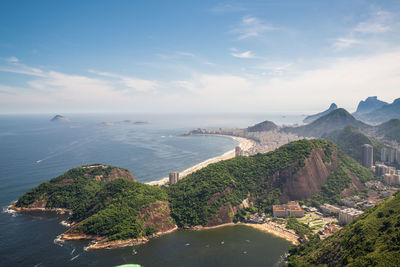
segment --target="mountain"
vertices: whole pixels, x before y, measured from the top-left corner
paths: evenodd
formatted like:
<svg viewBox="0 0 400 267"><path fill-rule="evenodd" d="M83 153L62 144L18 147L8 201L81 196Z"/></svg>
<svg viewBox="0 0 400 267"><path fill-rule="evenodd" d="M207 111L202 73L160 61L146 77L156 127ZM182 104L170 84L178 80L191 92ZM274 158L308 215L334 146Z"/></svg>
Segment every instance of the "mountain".
<svg viewBox="0 0 400 267"><path fill-rule="evenodd" d="M176 229L176 225L181 227L210 226L243 220L249 209L265 212L271 212L273 204L295 200L307 200L316 203L338 203L342 194L363 191L363 183L373 178L372 173L337 149L333 143L323 140L301 140L287 144L272 152L246 157L239 157L209 165L181 180L168 188L143 184L135 181L131 173L125 169L97 164L75 168L58 177L43 183L23 195L12 208L19 211L58 209L67 209L73 213L69 218L72 226L60 237L66 240L89 239L98 241L89 248L101 248L145 242L156 234L164 233Z"/></svg>
<svg viewBox="0 0 400 267"><path fill-rule="evenodd" d="M266 121L259 123L249 127L247 129L248 132L253 132L268 131L277 130L278 128L278 126L274 123L270 121Z"/></svg>
<svg viewBox="0 0 400 267"><path fill-rule="evenodd" d="M388 103L377 99L377 96L370 96L372 97L368 97L365 101L360 101L360 104L359 102L356 112L353 114L356 116L363 114L369 113L375 110L377 110L387 105L389 105Z"/></svg>
<svg viewBox="0 0 400 267"><path fill-rule="evenodd" d="M348 112L344 108L339 108L316 120L309 124L297 127L287 127L282 129L283 131L290 132L294 133L300 136L311 137L319 137L332 131L342 129L349 125L355 127L359 129L365 129L370 127L370 126L356 119Z"/></svg>
<svg viewBox="0 0 400 267"><path fill-rule="evenodd" d="M254 206L258 211L270 212L273 204L284 203L290 200L312 200L316 203L335 203L340 201L340 195L348 188L355 191L364 189L361 183L373 178L372 173L341 152L330 142L323 140L301 140L292 142L266 154L259 154L248 157L240 157L210 165L188 176L174 185L170 186L171 215L180 227L190 227L199 225L206 226L212 226L232 222L243 219L243 209Z"/></svg>
<svg viewBox="0 0 400 267"><path fill-rule="evenodd" d="M335 234L324 240L314 239L312 241L290 249L289 266L392 266L400 266L400 193L398 192L395 196L383 201L360 216L351 223Z"/></svg>
<svg viewBox="0 0 400 267"><path fill-rule="evenodd" d="M63 121L61 122L66 122L70 121L69 119L61 115L57 115L53 117L50 121L54 122L58 122Z"/></svg>
<svg viewBox="0 0 400 267"><path fill-rule="evenodd" d="M133 240L137 243L146 241L148 237L160 232L170 231L176 227L174 221L170 215L168 196L165 189L161 187L148 185L137 182L128 170L110 166L96 164L72 169L58 177L43 183L24 194L16 203L12 209L19 211L63 209L70 210L72 214L69 219L72 226L60 237L67 240L92 239L99 242L90 248L101 248L116 245L124 245L123 240Z"/></svg>
<svg viewBox="0 0 400 267"><path fill-rule="evenodd" d="M337 145L339 149L348 155L356 160L361 163L362 159L362 151L361 147L365 144L371 144L374 148L374 159L380 159L380 154L381 150L384 146L383 144L370 137L367 136L362 133L356 128L352 126L346 126L345 128L328 133L322 136L322 138L331 141Z"/></svg>
<svg viewBox="0 0 400 267"><path fill-rule="evenodd" d="M377 134L383 136L384 138L385 139L391 141L395 141L398 143L400 143L400 120L398 119L393 119L389 121L381 124L375 127L377 131Z"/></svg>
<svg viewBox="0 0 400 267"><path fill-rule="evenodd" d="M361 114L357 117L362 120L367 122L377 124L375 123L380 123L385 122L391 119L400 119L400 98L394 100L393 103L385 105L384 106L380 108L367 113Z"/></svg>
<svg viewBox="0 0 400 267"><path fill-rule="evenodd" d="M332 111L337 109L338 108L336 104L334 103L332 103L328 109L324 111L317 114L307 116L303 121L305 123L310 123L318 119L319 118L328 114Z"/></svg>

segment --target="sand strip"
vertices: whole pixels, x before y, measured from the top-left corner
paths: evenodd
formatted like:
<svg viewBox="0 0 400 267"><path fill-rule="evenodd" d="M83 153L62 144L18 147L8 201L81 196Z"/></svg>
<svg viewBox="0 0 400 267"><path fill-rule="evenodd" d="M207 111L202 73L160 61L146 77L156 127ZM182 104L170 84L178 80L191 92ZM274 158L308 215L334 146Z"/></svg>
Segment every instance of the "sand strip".
<svg viewBox="0 0 400 267"><path fill-rule="evenodd" d="M219 156L206 160L187 169L179 173L179 177L180 179L184 178L188 175L205 167L209 165L210 164L218 162L223 160L227 160L235 157L235 150L233 149ZM231 138L239 142L239 147L245 152L249 151L249 150L256 145L255 141L248 139L240 137L225 135L216 135L216 134L213 136L218 136L227 137ZM167 183L168 183L169 179L170 178L166 177L160 180L149 182L146 184L153 185L163 185Z"/></svg>

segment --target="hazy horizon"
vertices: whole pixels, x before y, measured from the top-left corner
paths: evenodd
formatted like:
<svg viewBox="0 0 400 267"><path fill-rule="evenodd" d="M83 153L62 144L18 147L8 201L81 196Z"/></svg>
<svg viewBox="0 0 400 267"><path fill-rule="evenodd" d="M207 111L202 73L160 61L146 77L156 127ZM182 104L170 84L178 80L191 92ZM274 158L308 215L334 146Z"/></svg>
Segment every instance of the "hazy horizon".
<svg viewBox="0 0 400 267"><path fill-rule="evenodd" d="M0 114L128 113L178 113L207 114L218 113L311 114L327 109L333 102L353 113L358 103L371 95L390 103L399 96L400 82L400 2L396 1L359 1L227 1L204 1L198 2L176 1L161 2L153 1L102 1L91 2L71 1L65 2L43 1L4 1L0 5Z"/></svg>

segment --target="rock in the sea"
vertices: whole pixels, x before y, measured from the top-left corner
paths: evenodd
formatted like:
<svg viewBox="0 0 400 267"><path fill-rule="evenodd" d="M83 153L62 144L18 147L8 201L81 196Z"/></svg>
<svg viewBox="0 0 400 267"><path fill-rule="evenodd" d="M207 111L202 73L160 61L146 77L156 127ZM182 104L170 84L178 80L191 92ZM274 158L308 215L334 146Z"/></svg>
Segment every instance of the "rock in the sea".
<svg viewBox="0 0 400 267"><path fill-rule="evenodd" d="M71 121L67 118L61 115L57 115L55 116L50 120L53 122L59 122L59 121L63 122L67 122Z"/></svg>

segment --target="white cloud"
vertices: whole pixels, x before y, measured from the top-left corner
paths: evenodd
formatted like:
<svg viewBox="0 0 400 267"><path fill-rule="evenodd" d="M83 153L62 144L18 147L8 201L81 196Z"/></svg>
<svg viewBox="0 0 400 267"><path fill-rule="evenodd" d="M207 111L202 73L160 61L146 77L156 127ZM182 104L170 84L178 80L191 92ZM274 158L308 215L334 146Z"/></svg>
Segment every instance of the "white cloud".
<svg viewBox="0 0 400 267"><path fill-rule="evenodd" d="M138 93L122 83L127 82L119 75L106 72L97 72L95 77L68 74L52 71L43 71L43 76L32 76L26 88L0 85L0 112L29 111L104 111L181 112L185 111L198 112L236 112L240 111L264 113L304 113L325 108L332 102L349 109L355 109L357 102L370 95L376 95L387 101L392 101L394 97L399 97L400 79L400 50L361 57L349 57L337 59L326 59L315 68L306 70L298 61L294 66L290 63L266 63L255 70L280 75L256 75L224 73L220 74L200 73L192 73L192 77L185 79L174 79L168 82L157 82L157 86L166 90L156 90L149 93ZM138 84L135 79L133 87L137 88ZM155 85L146 83L143 87Z"/></svg>
<svg viewBox="0 0 400 267"><path fill-rule="evenodd" d="M149 92L155 90L158 86L159 85L157 81L152 80L138 79L140 78L131 77L105 72L100 72L92 70L89 70L89 72L105 77L116 78L119 83L126 87L136 90L140 92Z"/></svg>
<svg viewBox="0 0 400 267"><path fill-rule="evenodd" d="M372 13L369 18L365 20L358 23L357 25L350 29L344 37L340 37L335 39L333 46L336 50L340 50L352 47L356 45L373 43L371 41L379 35L393 30L394 25L398 24L394 19L394 17L392 13L385 11L380 10Z"/></svg>
<svg viewBox="0 0 400 267"><path fill-rule="evenodd" d="M246 39L252 37L258 37L262 35L264 33L270 31L276 30L277 28L271 26L266 24L261 20L255 17L251 16L245 16L244 18L243 16L241 23L233 29L232 28L231 32L238 35L237 39L240 40Z"/></svg>
<svg viewBox="0 0 400 267"><path fill-rule="evenodd" d="M246 51L241 53L233 51L231 53L232 56L234 57L248 59L254 58L256 57L253 53L253 52L249 50L250 51Z"/></svg>
<svg viewBox="0 0 400 267"><path fill-rule="evenodd" d="M334 43L333 46L335 49L340 50L347 48L356 44L360 44L361 42L360 40L348 38L337 38Z"/></svg>

